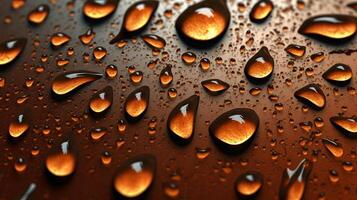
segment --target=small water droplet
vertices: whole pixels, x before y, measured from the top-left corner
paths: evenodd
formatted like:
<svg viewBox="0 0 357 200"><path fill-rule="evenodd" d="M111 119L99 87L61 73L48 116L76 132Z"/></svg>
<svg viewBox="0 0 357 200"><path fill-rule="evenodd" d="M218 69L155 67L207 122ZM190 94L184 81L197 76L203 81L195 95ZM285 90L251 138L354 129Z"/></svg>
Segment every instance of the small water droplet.
<svg viewBox="0 0 357 200"><path fill-rule="evenodd" d="M143 78L143 72L141 71L136 71L130 74L130 78L131 82L135 85L138 85L142 82Z"/></svg>
<svg viewBox="0 0 357 200"><path fill-rule="evenodd" d="M193 64L196 60L196 55L194 53L190 52L184 52L186 53L182 54L182 59L185 64L189 65Z"/></svg>
<svg viewBox="0 0 357 200"><path fill-rule="evenodd" d="M24 114L19 114L14 121L10 123L9 128L9 133L12 138L18 138L22 136L29 128L30 126L25 117Z"/></svg>
<svg viewBox="0 0 357 200"><path fill-rule="evenodd" d="M112 79L116 77L118 73L118 70L116 66L111 64L112 65L108 65L105 70L107 77L111 78Z"/></svg>
<svg viewBox="0 0 357 200"><path fill-rule="evenodd" d="M324 108L326 103L326 98L323 92L318 85L314 84L310 84L298 90L294 93L294 95L298 100L307 105L315 109L316 110L320 110Z"/></svg>
<svg viewBox="0 0 357 200"><path fill-rule="evenodd" d="M210 61L210 60L206 58L202 58L200 61L200 67L202 70L203 71L208 71L210 68L210 64L211 66Z"/></svg>
<svg viewBox="0 0 357 200"><path fill-rule="evenodd" d="M306 47L304 46L293 44L289 44L291 45L287 45L289 46L285 48L285 51L290 55L294 57L295 57L299 58L304 56L306 51Z"/></svg>
<svg viewBox="0 0 357 200"><path fill-rule="evenodd" d="M177 198L179 196L180 192L180 190L177 184L173 182L168 183L164 184L164 191L166 196L170 198Z"/></svg>
<svg viewBox="0 0 357 200"><path fill-rule="evenodd" d="M130 93L127 98L124 105L125 113L125 115L128 121L130 121L134 122L139 120L144 114L148 107L149 103L150 90L148 86L143 86L139 88Z"/></svg>
<svg viewBox="0 0 357 200"><path fill-rule="evenodd" d="M53 34L51 38L51 44L53 47L57 47L62 46L69 42L71 39L72 38L64 33L59 32L54 34Z"/></svg>
<svg viewBox="0 0 357 200"><path fill-rule="evenodd" d="M235 183L235 189L238 195L244 199L248 198L252 198L256 196L259 192L261 189L263 185L263 178L261 174L257 172L248 172L243 174L238 177Z"/></svg>
<svg viewBox="0 0 357 200"><path fill-rule="evenodd" d="M323 138L322 141L325 147L332 155L336 157L340 157L343 156L344 152L344 151L341 144L332 140L325 138Z"/></svg>
<svg viewBox="0 0 357 200"><path fill-rule="evenodd" d="M19 173L23 173L27 168L27 164L23 158L20 158L16 160L14 167L15 171Z"/></svg>
<svg viewBox="0 0 357 200"><path fill-rule="evenodd" d="M251 21L255 23L263 23L271 14L274 8L274 7L273 3L269 0L259 0L253 7L251 11L249 16Z"/></svg>
<svg viewBox="0 0 357 200"><path fill-rule="evenodd" d="M94 58L98 61L103 59L107 54L107 50L103 47L99 46L97 47L93 50L93 54Z"/></svg>
<svg viewBox="0 0 357 200"><path fill-rule="evenodd" d="M107 151L106 151L102 153L101 160L102 164L106 166L110 165L110 164L112 160L112 155Z"/></svg>
<svg viewBox="0 0 357 200"><path fill-rule="evenodd" d="M110 86L105 87L105 88L93 95L93 97L91 98L89 106L91 111L97 114L107 111L112 104L113 100L113 90L111 86Z"/></svg>
<svg viewBox="0 0 357 200"><path fill-rule="evenodd" d="M163 49L166 45L166 41L162 38L159 36L152 34L146 34L142 36L143 39L145 43L151 47L153 49Z"/></svg>
<svg viewBox="0 0 357 200"><path fill-rule="evenodd" d="M119 1L120 0L87 0L84 5L83 8L83 14L88 18L94 20L99 20L105 18L114 13L118 5Z"/></svg>
<svg viewBox="0 0 357 200"><path fill-rule="evenodd" d="M46 20L48 16L50 11L50 7L47 5L43 4L36 7L36 8L29 13L27 18L30 23L33 24L37 25L42 23Z"/></svg>
<svg viewBox="0 0 357 200"><path fill-rule="evenodd" d="M315 53L311 55L311 59L315 62L319 63L323 61L325 58L325 56L323 52L319 52Z"/></svg>
<svg viewBox="0 0 357 200"><path fill-rule="evenodd" d="M8 64L15 60L21 53L25 47L27 42L27 39L25 38L18 38L16 39L0 42L0 66Z"/></svg>
<svg viewBox="0 0 357 200"><path fill-rule="evenodd" d="M100 127L98 128L94 128L90 130L90 136L93 141L98 141L103 138L106 134L107 133L107 129L105 128Z"/></svg>
<svg viewBox="0 0 357 200"><path fill-rule="evenodd" d="M342 64L339 63L334 65L330 68L322 75L325 80L329 81L329 82L338 86L343 86L349 84L352 78L353 72L352 74L352 70L348 65Z"/></svg>
<svg viewBox="0 0 357 200"><path fill-rule="evenodd" d="M90 43L94 38L96 33L90 28L85 32L85 33L79 36L80 41L84 44L86 45Z"/></svg>
<svg viewBox="0 0 357 200"><path fill-rule="evenodd" d="M12 9L17 10L21 8L25 5L26 1L27 0L12 0L12 1L11 5Z"/></svg>
<svg viewBox="0 0 357 200"><path fill-rule="evenodd" d="M272 75L273 74L274 66L274 60L271 56L267 47L263 46L252 58L250 58L246 65L244 69L244 72L247 78L252 82L256 84L262 84L268 81Z"/></svg>
<svg viewBox="0 0 357 200"><path fill-rule="evenodd" d="M168 91L168 97L171 99L175 99L177 96L177 90L174 88L169 88Z"/></svg>
<svg viewBox="0 0 357 200"><path fill-rule="evenodd" d="M221 80L217 79L211 79L203 81L202 80L201 84L207 93L211 95L215 96L219 95L223 93L227 90L229 89L230 85L227 83Z"/></svg>
<svg viewBox="0 0 357 200"><path fill-rule="evenodd" d="M173 76L171 68L173 67L171 65L167 65L161 72L159 77L161 86L165 88L166 87L167 87L171 84L173 80Z"/></svg>
<svg viewBox="0 0 357 200"><path fill-rule="evenodd" d="M339 130L345 135L348 137L356 137L357 131L357 118L355 117L349 117L335 116L337 117L332 117L330 118L330 122Z"/></svg>

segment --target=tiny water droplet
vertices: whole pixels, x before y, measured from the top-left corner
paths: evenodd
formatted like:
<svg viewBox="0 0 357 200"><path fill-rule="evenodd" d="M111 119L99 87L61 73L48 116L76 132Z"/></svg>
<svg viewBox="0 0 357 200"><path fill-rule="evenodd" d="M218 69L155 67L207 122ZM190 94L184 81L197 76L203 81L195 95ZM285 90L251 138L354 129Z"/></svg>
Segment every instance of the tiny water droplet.
<svg viewBox="0 0 357 200"><path fill-rule="evenodd" d="M357 118L355 117L348 117L336 116L330 118L330 122L339 130L345 135L349 137L356 137L357 133Z"/></svg>
<svg viewBox="0 0 357 200"><path fill-rule="evenodd" d="M166 45L166 41L162 38L159 36L152 34L146 34L142 36L142 38L147 45L148 45L153 49L163 49Z"/></svg>
<svg viewBox="0 0 357 200"><path fill-rule="evenodd" d="M47 5L44 4L37 6L34 10L30 11L27 18L30 23L33 24L37 25L42 23L46 20L48 16L50 11L50 7Z"/></svg>
<svg viewBox="0 0 357 200"><path fill-rule="evenodd" d="M263 179L262 175L258 172L248 172L243 174L238 177L235 183L235 189L238 195L244 199L252 197L252 198L256 196L259 192L263 186Z"/></svg>
<svg viewBox="0 0 357 200"><path fill-rule="evenodd" d="M201 84L207 93L211 95L215 96L219 95L223 93L227 90L229 89L230 85L227 83L221 80L217 79L211 79L203 81L202 80Z"/></svg>
<svg viewBox="0 0 357 200"><path fill-rule="evenodd" d="M255 23L263 23L271 14L274 8L274 7L273 3L269 0L259 0L253 7L251 11L249 16L251 21Z"/></svg>
<svg viewBox="0 0 357 200"><path fill-rule="evenodd" d="M314 84L310 84L298 90L294 93L294 95L298 100L307 105L315 109L316 110L322 110L325 106L326 102L326 98L323 92L318 85Z"/></svg>
<svg viewBox="0 0 357 200"><path fill-rule="evenodd" d="M109 165L110 165L110 164L112 160L112 155L107 151L106 151L102 153L101 160L102 164L106 166Z"/></svg>
<svg viewBox="0 0 357 200"><path fill-rule="evenodd" d="M179 195L180 194L180 190L177 184L173 182L169 182L171 183L165 183L163 187L164 187L164 191L166 196L170 198L177 198Z"/></svg>
<svg viewBox="0 0 357 200"><path fill-rule="evenodd" d="M184 52L186 53L182 54L182 59L185 64L189 65L193 64L196 60L196 55L194 53L190 52Z"/></svg>
<svg viewBox="0 0 357 200"><path fill-rule="evenodd" d="M343 86L349 84L352 78L353 72L352 74L352 70L348 65L342 64L339 63L334 65L330 68L322 75L325 80L329 81L329 82L338 86Z"/></svg>
<svg viewBox="0 0 357 200"><path fill-rule="evenodd" d="M289 44L291 45L288 45L285 49L286 52L290 55L294 57L295 57L299 58L304 56L306 51L306 47L304 46L293 44Z"/></svg>
<svg viewBox="0 0 357 200"><path fill-rule="evenodd" d="M99 20L105 18L114 13L118 5L119 1L120 0L87 0L84 5L83 8L83 14L88 18L94 20Z"/></svg>
<svg viewBox="0 0 357 200"><path fill-rule="evenodd" d="M4 41L0 43L0 66L8 64L15 60L21 53L25 47L27 42L27 39L25 38L16 38L18 39L7 40L9 41Z"/></svg>
<svg viewBox="0 0 357 200"><path fill-rule="evenodd" d="M22 136L29 128L30 126L25 117L24 114L19 114L14 121L10 123L9 128L9 133L12 138L18 138Z"/></svg>
<svg viewBox="0 0 357 200"><path fill-rule="evenodd" d="M325 138L322 139L323 144L328 151L334 156L336 157L340 157L343 156L344 152L344 151L341 144L332 140Z"/></svg>
<svg viewBox="0 0 357 200"><path fill-rule="evenodd" d="M126 99L124 106L125 111L125 115L128 121L138 121L144 114L148 107L149 103L150 90L148 86L143 86L139 88L130 93Z"/></svg>
<svg viewBox="0 0 357 200"><path fill-rule="evenodd" d="M64 33L59 32L54 34L53 34L51 38L51 44L53 47L57 47L62 46L69 42L71 39L72 38Z"/></svg>
<svg viewBox="0 0 357 200"><path fill-rule="evenodd" d="M89 106L91 111L97 114L102 113L108 110L108 108L112 105L113 99L113 90L111 86L106 86L105 88L93 95L93 97L91 98Z"/></svg>
<svg viewBox="0 0 357 200"><path fill-rule="evenodd" d="M171 65L167 65L161 72L159 77L161 86L165 88L166 87L167 87L171 84L173 80L172 67Z"/></svg>
<svg viewBox="0 0 357 200"><path fill-rule="evenodd" d="M268 81L272 75L273 74L274 66L274 60L271 56L267 47L263 46L252 58L250 58L246 65L244 69L244 72L247 78L252 82L256 84L262 84Z"/></svg>

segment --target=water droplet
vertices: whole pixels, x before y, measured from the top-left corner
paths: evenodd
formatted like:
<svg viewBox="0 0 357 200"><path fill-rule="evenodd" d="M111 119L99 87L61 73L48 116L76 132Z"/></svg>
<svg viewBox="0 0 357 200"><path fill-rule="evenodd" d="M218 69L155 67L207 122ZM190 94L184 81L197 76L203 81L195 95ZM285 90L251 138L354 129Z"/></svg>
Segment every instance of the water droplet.
<svg viewBox="0 0 357 200"><path fill-rule="evenodd" d="M103 153L101 157L102 164L106 166L110 164L112 160L112 157L110 153L106 151L104 152Z"/></svg>
<svg viewBox="0 0 357 200"><path fill-rule="evenodd" d="M12 2L11 7L15 10L17 10L21 8L25 5L26 1L27 0L12 0Z"/></svg>
<svg viewBox="0 0 357 200"><path fill-rule="evenodd" d="M235 183L235 189L237 193L240 197L244 199L248 198L252 198L256 196L259 192L261 189L263 185L263 178L261 174L257 172L248 172L243 174L238 177Z"/></svg>
<svg viewBox="0 0 357 200"><path fill-rule="evenodd" d="M84 71L72 71L70 72L62 73L55 78L52 84L52 91L57 95L66 95L70 93L79 87L94 81L102 77L102 74L96 72Z"/></svg>
<svg viewBox="0 0 357 200"><path fill-rule="evenodd" d="M230 13L225 0L205 0L201 2L193 5L186 9L177 19L175 25L177 31L180 37L190 45L200 46L202 45L206 46L210 46L222 38L228 28L230 21Z"/></svg>
<svg viewBox="0 0 357 200"><path fill-rule="evenodd" d="M0 42L0 66L8 64L15 60L20 54L23 50L27 42L27 39L25 38L18 38L16 39Z"/></svg>
<svg viewBox="0 0 357 200"><path fill-rule="evenodd" d="M147 191L152 184L156 171L156 159L153 155L145 154L143 155L137 156L129 160L122 164L116 173L113 181L113 185L115 190L121 197L128 198L139 198L143 193Z"/></svg>
<svg viewBox="0 0 357 200"><path fill-rule="evenodd" d="M136 71L130 74L130 78L131 82L135 85L137 85L141 83L143 79L143 72L141 71Z"/></svg>
<svg viewBox="0 0 357 200"><path fill-rule="evenodd" d="M105 128L99 127L101 128L94 128L90 130L90 136L92 140L97 141L104 137L106 135L107 131L107 129Z"/></svg>
<svg viewBox="0 0 357 200"><path fill-rule="evenodd" d="M337 171L335 170L330 170L329 173L329 178L331 182L335 183L339 181L339 177Z"/></svg>
<svg viewBox="0 0 357 200"><path fill-rule="evenodd" d="M302 24L298 31L301 34L313 37L322 41L328 41L332 42L345 41L351 38L356 34L357 30L357 18L347 15L343 15L331 14L329 15L321 15L309 18Z"/></svg>
<svg viewBox="0 0 357 200"><path fill-rule="evenodd" d="M96 33L90 28L91 29L89 29L83 34L79 36L80 41L84 44L86 45L90 43L94 38Z"/></svg>
<svg viewBox="0 0 357 200"><path fill-rule="evenodd" d="M145 1L142 1L136 2L128 8L124 16L123 23L122 27L118 35L113 39L109 42L112 44L116 43L133 35L135 35L139 33L145 29L155 12L159 4L159 1L153 0L149 0Z"/></svg>
<svg viewBox="0 0 357 200"><path fill-rule="evenodd" d="M169 88L168 91L168 95L170 99L173 99L177 97L177 90L174 88Z"/></svg>
<svg viewBox="0 0 357 200"><path fill-rule="evenodd" d="M325 58L325 56L323 52L317 52L319 53L315 53L311 55L311 59L315 62L319 63L323 61Z"/></svg>
<svg viewBox="0 0 357 200"><path fill-rule="evenodd" d="M63 33L59 32L54 34L53 34L51 38L51 45L54 47L58 47L64 45L70 41L71 39L71 37Z"/></svg>
<svg viewBox="0 0 357 200"><path fill-rule="evenodd" d="M38 6L28 14L28 21L32 24L33 24L37 25L42 23L46 20L48 16L50 11L50 7L47 5L43 5L45 4Z"/></svg>
<svg viewBox="0 0 357 200"><path fill-rule="evenodd" d="M357 131L357 118L355 117L349 117L335 116L337 117L332 117L330 118L330 122L339 130L345 135L349 137L356 137Z"/></svg>
<svg viewBox="0 0 357 200"><path fill-rule="evenodd" d="M253 87L255 88L251 88L249 91L249 93L253 96L257 96L261 93L262 89L257 87Z"/></svg>
<svg viewBox="0 0 357 200"><path fill-rule="evenodd" d="M198 148L194 149L196 150L196 157L201 160L202 160L208 157L210 153L211 149L210 151L210 148Z"/></svg>
<svg viewBox="0 0 357 200"><path fill-rule="evenodd" d="M14 168L16 172L20 173L24 172L27 168L27 165L24 159L22 158L18 158L20 159L17 159L15 163Z"/></svg>
<svg viewBox="0 0 357 200"><path fill-rule="evenodd" d="M246 65L244 69L244 72L247 78L252 82L256 84L260 84L264 83L268 81L272 75L274 68L274 60L271 56L267 47L266 48L265 46L260 49L258 53L257 53L251 58L249 60Z"/></svg>
<svg viewBox="0 0 357 200"><path fill-rule="evenodd" d="M160 76L160 82L161 86L165 88L166 87L167 87L172 83L173 79L173 75L171 70L172 66L170 65L168 65L161 71Z"/></svg>
<svg viewBox="0 0 357 200"><path fill-rule="evenodd" d="M182 59L185 64L189 65L193 64L196 60L196 55L194 53L190 52L184 52L186 53L182 54Z"/></svg>
<svg viewBox="0 0 357 200"><path fill-rule="evenodd" d="M111 86L108 86L106 87L100 91L99 91L95 94L93 96L90 101L89 108L90 106L91 111L97 114L102 113L108 110L108 108L112 105L113 99L113 90Z"/></svg>
<svg viewBox="0 0 357 200"><path fill-rule="evenodd" d="M280 187L280 193L279 195L281 199L288 200L292 200L303 199L304 192L307 184L308 177L312 168L312 163L305 159L304 158L294 170L288 169L284 170Z"/></svg>
<svg viewBox="0 0 357 200"><path fill-rule="evenodd" d="M83 14L88 18L94 20L99 20L105 18L114 13L118 5L119 1L120 0L87 0L84 5L83 8Z"/></svg>
<svg viewBox="0 0 357 200"><path fill-rule="evenodd" d="M334 65L330 68L322 75L324 79L335 85L342 86L349 84L352 78L352 71L350 67L348 65L342 64L339 63Z"/></svg>
<svg viewBox="0 0 357 200"><path fill-rule="evenodd" d="M346 5L354 10L357 10L357 2L353 2L348 4Z"/></svg>
<svg viewBox="0 0 357 200"><path fill-rule="evenodd" d="M318 85L314 84L310 84L298 90L294 93L294 95L298 100L307 105L317 110L320 110L324 108L326 103L326 98L323 92Z"/></svg>
<svg viewBox="0 0 357 200"><path fill-rule="evenodd" d="M332 140L325 138L322 139L323 144L328 151L334 156L336 157L340 157L343 156L344 152L344 151L341 144Z"/></svg>
<svg viewBox="0 0 357 200"><path fill-rule="evenodd" d="M230 85L227 83L221 80L217 79L211 79L203 81L202 80L201 84L207 93L211 95L215 96L219 95L223 93L227 90L229 89Z"/></svg>
<svg viewBox="0 0 357 200"><path fill-rule="evenodd" d="M352 163L348 161L346 161L342 163L342 166L345 171L350 172L354 169L352 168L354 168Z"/></svg>
<svg viewBox="0 0 357 200"><path fill-rule="evenodd" d="M179 144L185 144L189 143L192 139L193 137L196 117L199 101L199 96L195 95L192 95L192 96L179 103L171 112L168 118L167 122L167 126L169 134L173 140Z"/></svg>
<svg viewBox="0 0 357 200"><path fill-rule="evenodd" d="M255 23L262 23L269 17L272 12L274 8L274 7L273 3L269 0L259 0L253 7L251 11L249 16L251 21Z"/></svg>
<svg viewBox="0 0 357 200"><path fill-rule="evenodd" d="M203 71L208 71L210 68L210 60L206 58L202 58L200 62L200 67L202 70Z"/></svg>
<svg viewBox="0 0 357 200"><path fill-rule="evenodd" d="M111 78L112 79L116 77L118 73L118 70L116 66L114 65L108 65L105 70L107 77Z"/></svg>
<svg viewBox="0 0 357 200"><path fill-rule="evenodd" d="M126 128L126 124L127 125L125 121L122 119L120 119L117 124L117 128L120 133L121 133L125 132Z"/></svg>
<svg viewBox="0 0 357 200"><path fill-rule="evenodd" d="M143 86L139 88L130 93L127 98L124 105L125 111L125 115L128 121L138 121L144 114L148 107L149 103L150 90L148 86Z"/></svg>
<svg viewBox="0 0 357 200"><path fill-rule="evenodd" d="M165 183L163 187L164 187L164 191L166 196L170 198L177 198L179 195L180 194L180 190L177 184L173 182L169 182L171 183Z"/></svg>
<svg viewBox="0 0 357 200"><path fill-rule="evenodd" d="M94 58L98 61L98 60L102 60L107 54L107 50L103 47L99 46L97 47L93 50L93 54Z"/></svg>
<svg viewBox="0 0 357 200"><path fill-rule="evenodd" d="M219 147L223 150L228 152L234 153L247 147L253 139L258 129L259 125L259 118L254 110L246 108L237 108L224 113L214 120L209 127L209 131L210 135Z"/></svg>
<svg viewBox="0 0 357 200"><path fill-rule="evenodd" d="M10 123L9 128L9 133L12 138L18 138L22 136L29 128L29 126L30 126L25 117L24 114L19 114L14 121Z"/></svg>
<svg viewBox="0 0 357 200"><path fill-rule="evenodd" d="M291 45L287 45L289 46L285 48L285 51L290 55L294 57L295 57L299 58L304 56L306 51L306 47L304 46L293 44L289 44Z"/></svg>
<svg viewBox="0 0 357 200"><path fill-rule="evenodd" d="M146 34L142 36L143 39L145 43L151 47L153 49L163 49L166 45L166 41L162 38L159 36L152 34Z"/></svg>

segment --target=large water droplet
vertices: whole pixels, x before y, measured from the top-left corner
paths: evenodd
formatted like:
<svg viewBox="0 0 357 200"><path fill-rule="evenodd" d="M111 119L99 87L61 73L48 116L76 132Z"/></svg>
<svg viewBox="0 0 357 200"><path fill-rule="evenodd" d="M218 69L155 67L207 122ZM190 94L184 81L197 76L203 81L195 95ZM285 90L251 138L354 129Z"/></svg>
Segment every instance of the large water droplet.
<svg viewBox="0 0 357 200"><path fill-rule="evenodd" d="M134 122L139 120L144 114L147 109L149 104L150 90L148 86L143 86L131 92L128 96L125 102L124 107L125 111L125 115L128 121L130 121Z"/></svg>
<svg viewBox="0 0 357 200"><path fill-rule="evenodd" d="M335 85L342 86L349 84L352 78L352 72L351 68L347 65L343 64L335 64L330 68L322 75L324 79Z"/></svg>
<svg viewBox="0 0 357 200"><path fill-rule="evenodd" d="M335 116L337 117L332 117L330 118L330 122L339 130L345 135L349 137L356 137L357 135L357 118L355 117L349 117Z"/></svg>
<svg viewBox="0 0 357 200"><path fill-rule="evenodd" d="M230 21L230 13L225 0L205 0L201 2L193 5L186 9L178 18L175 25L177 31L180 37L185 40L188 44L198 46L204 45L205 46L209 46L213 44L219 40L225 33L229 25Z"/></svg>
<svg viewBox="0 0 357 200"><path fill-rule="evenodd" d="M102 77L102 74L96 72L84 71L72 71L70 72L62 73L55 78L52 84L52 91L57 95L66 95L70 93L81 86L94 81Z"/></svg>
<svg viewBox="0 0 357 200"><path fill-rule="evenodd" d="M320 40L333 42L344 41L352 38L356 34L357 28L357 18L352 16L346 15L340 15L333 14L329 15L321 15L310 18L305 21L301 26L298 31L301 34L313 37Z"/></svg>
<svg viewBox="0 0 357 200"><path fill-rule="evenodd" d="M172 66L170 65L168 65L161 71L160 76L160 83L162 87L167 87L172 83L173 79L173 75L171 70Z"/></svg>
<svg viewBox="0 0 357 200"><path fill-rule="evenodd" d="M260 49L258 53L257 53L251 58L249 60L246 65L244 69L244 72L248 79L252 82L258 84L260 84L264 83L268 81L272 75L274 68L274 60L270 54L268 48L264 46Z"/></svg>
<svg viewBox="0 0 357 200"><path fill-rule="evenodd" d="M340 157L343 156L344 151L341 144L332 140L324 138L323 137L322 141L327 150L334 156L336 157Z"/></svg>
<svg viewBox="0 0 357 200"><path fill-rule="evenodd" d="M199 102L199 96L195 95L192 95L192 96L179 103L171 112L168 118L167 122L167 126L169 134L173 140L179 144L184 144L188 143L192 140L194 131L196 116L197 111Z"/></svg>
<svg viewBox="0 0 357 200"><path fill-rule="evenodd" d="M95 94L93 96L90 101L89 108L90 106L91 111L97 114L102 113L108 110L108 108L112 105L113 97L113 90L111 86L108 86L103 89L104 90L99 91Z"/></svg>
<svg viewBox="0 0 357 200"><path fill-rule="evenodd" d="M310 84L298 90L294 93L294 95L298 100L311 107L317 110L320 110L324 108L326 103L326 98L323 92L318 85L314 84Z"/></svg>
<svg viewBox="0 0 357 200"><path fill-rule="evenodd" d="M242 198L242 199L253 198L258 194L261 189L263 185L263 179L262 175L258 172L248 172L239 176L236 181L235 186L235 191L237 192L238 196Z"/></svg>
<svg viewBox="0 0 357 200"><path fill-rule="evenodd" d="M112 44L119 42L121 40L125 39L129 37L137 34L144 30L153 16L159 4L159 1L153 0L149 0L145 1L140 1L135 3L131 6L129 7L124 16L123 23L122 27L118 35L113 39L109 42Z"/></svg>
<svg viewBox="0 0 357 200"><path fill-rule="evenodd" d="M289 44L291 45L287 45L289 46L285 48L285 51L290 55L294 57L295 57L299 58L304 56L306 51L306 47L304 46L293 44Z"/></svg>
<svg viewBox="0 0 357 200"><path fill-rule="evenodd" d="M32 24L33 24L37 25L42 23L46 20L48 16L50 11L50 7L47 5L43 4L38 6L28 14L28 21Z"/></svg>
<svg viewBox="0 0 357 200"><path fill-rule="evenodd" d="M249 16L251 21L255 23L263 23L270 15L271 14L274 7L273 3L269 0L259 0L253 7L251 11Z"/></svg>
<svg viewBox="0 0 357 200"><path fill-rule="evenodd" d="M142 36L143 39L145 43L151 47L153 49L163 49L166 45L166 41L162 38L156 35L152 34L146 34Z"/></svg>
<svg viewBox="0 0 357 200"><path fill-rule="evenodd" d="M113 185L115 190L121 198L138 198L144 193L145 193L152 184L155 176L156 170L156 159L153 155L145 154L143 155L137 156L129 160L122 164L116 173L113 180Z"/></svg>
<svg viewBox="0 0 357 200"><path fill-rule="evenodd" d="M90 19L95 20L97 20L105 18L114 13L118 5L119 1L120 0L87 0L83 6L83 14Z"/></svg>
<svg viewBox="0 0 357 200"><path fill-rule="evenodd" d="M30 126L28 122L26 120L25 116L23 114L19 114L14 121L11 122L9 126L9 135L13 138L18 138L22 136L29 128Z"/></svg>
<svg viewBox="0 0 357 200"><path fill-rule="evenodd" d="M227 90L229 89L230 85L227 83L221 80L217 79L211 79L203 81L202 80L201 84L207 93L211 95L215 96L219 95L223 93Z"/></svg>
<svg viewBox="0 0 357 200"><path fill-rule="evenodd" d="M242 149L247 147L250 143L254 137L258 129L259 125L259 118L255 111L247 108L237 108L224 113L214 120L209 127L209 132L211 136L218 146L222 148L222 150L233 153L235 153Z"/></svg>
<svg viewBox="0 0 357 200"><path fill-rule="evenodd" d="M20 55L24 48L27 42L27 39L25 38L18 38L16 39L0 42L0 66L3 65L5 65L12 62L13 61Z"/></svg>

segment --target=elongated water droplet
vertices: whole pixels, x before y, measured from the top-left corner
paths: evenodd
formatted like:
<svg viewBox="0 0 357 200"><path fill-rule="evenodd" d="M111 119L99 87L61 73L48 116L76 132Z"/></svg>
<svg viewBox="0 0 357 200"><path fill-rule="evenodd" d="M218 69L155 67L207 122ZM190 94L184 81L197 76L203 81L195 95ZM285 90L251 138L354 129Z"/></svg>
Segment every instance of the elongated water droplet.
<svg viewBox="0 0 357 200"><path fill-rule="evenodd" d="M122 28L116 37L109 42L112 44L119 42L119 41L127 38L137 34L144 30L149 23L155 12L159 4L159 1L153 0L149 0L145 1L140 1L135 3L131 6L129 7L124 16Z"/></svg>
<svg viewBox="0 0 357 200"><path fill-rule="evenodd" d="M357 135L357 118L355 117L349 117L335 116L337 117L332 117L330 118L330 122L339 130L345 135L349 137L356 137Z"/></svg>
<svg viewBox="0 0 357 200"><path fill-rule="evenodd" d="M332 14L328 15L321 15L309 18L302 24L298 31L301 34L313 37L320 40L333 42L344 41L352 38L356 34L357 30L357 18L349 15L343 15Z"/></svg>
<svg viewBox="0 0 357 200"><path fill-rule="evenodd" d="M274 8L274 7L273 3L269 0L259 0L253 7L251 11L249 16L251 21L255 23L262 23L269 17L272 12Z"/></svg>
<svg viewBox="0 0 357 200"><path fill-rule="evenodd" d="M94 39L95 35L95 33L91 28L89 29L83 34L79 36L80 41L84 44L86 45L90 43Z"/></svg>
<svg viewBox="0 0 357 200"><path fill-rule="evenodd" d="M307 183L308 177L312 168L312 163L305 159L303 159L295 169L291 170L292 169L287 169L283 172L279 195L281 199L288 200L298 200L303 199L303 197Z"/></svg>
<svg viewBox="0 0 357 200"><path fill-rule="evenodd" d="M172 83L173 79L173 75L171 70L172 66L170 65L168 65L161 71L160 76L160 83L162 87L167 87Z"/></svg>
<svg viewBox="0 0 357 200"><path fill-rule="evenodd" d="M102 77L102 74L96 72L86 71L72 71L70 72L62 73L55 78L52 84L52 91L57 95L66 95L70 93L76 89L84 85L94 81Z"/></svg>
<svg viewBox="0 0 357 200"><path fill-rule="evenodd" d="M125 111L125 115L128 121L138 121L144 114L147 109L149 104L150 90L148 86L143 86L131 92L128 96L125 102L124 107Z"/></svg>
<svg viewBox="0 0 357 200"><path fill-rule="evenodd" d="M51 45L54 47L58 47L64 45L70 41L71 39L72 38L64 33L59 32L54 34L53 34L51 38Z"/></svg>
<svg viewBox="0 0 357 200"><path fill-rule="evenodd" d="M274 60L271 56L267 47L266 48L265 46L260 49L258 53L257 53L251 58L249 60L246 65L244 69L244 72L247 78L252 82L256 84L261 84L266 82L269 80L273 73L274 67Z"/></svg>
<svg viewBox="0 0 357 200"><path fill-rule="evenodd" d="M154 156L147 154L143 154L126 161L120 167L117 171L114 177L113 182L113 187L120 197L129 198L139 198L142 194L146 192L152 184L156 173L156 159Z"/></svg>
<svg viewBox="0 0 357 200"><path fill-rule="evenodd" d="M15 60L21 53L25 47L27 42L27 39L25 38L18 38L16 39L0 42L0 66L8 64Z"/></svg>
<svg viewBox="0 0 357 200"><path fill-rule="evenodd" d="M176 30L181 38L189 44L196 46L211 46L221 38L222 38L228 28L230 21L230 13L225 0L204 0L201 2L193 5L186 9L177 19L175 24Z"/></svg>
<svg viewBox="0 0 357 200"><path fill-rule="evenodd" d="M145 43L151 47L153 49L163 49L166 45L166 41L162 38L159 36L152 34L146 34L142 36L143 39Z"/></svg>
<svg viewBox="0 0 357 200"><path fill-rule="evenodd" d="M199 103L199 96L195 95L192 95L192 96L179 103L171 112L168 118L167 122L167 126L169 134L173 140L179 144L186 144L190 142L192 140L194 132L196 116Z"/></svg>
<svg viewBox="0 0 357 200"><path fill-rule="evenodd" d="M103 89L104 90L99 91L95 94L93 96L90 101L89 108L90 106L91 111L98 114L107 111L110 106L112 105L113 99L113 90L111 86L108 86Z"/></svg>
<svg viewBox="0 0 357 200"><path fill-rule="evenodd" d="M120 0L87 0L84 5L83 8L83 14L88 18L94 20L99 20L105 18L114 13L118 5L119 1Z"/></svg>
<svg viewBox="0 0 357 200"><path fill-rule="evenodd" d="M27 122L25 117L24 114L19 114L14 121L10 123L9 128L9 133L12 138L18 138L22 136L29 128L30 126L28 122Z"/></svg>
<svg viewBox="0 0 357 200"><path fill-rule="evenodd" d="M194 53L190 52L186 52L182 54L182 59L185 64L189 65L193 64L196 60L196 55Z"/></svg>
<svg viewBox="0 0 357 200"><path fill-rule="evenodd" d="M107 131L107 129L105 128L99 127L101 128L94 128L90 130L90 136L92 140L97 141L101 139L106 135Z"/></svg>
<svg viewBox="0 0 357 200"><path fill-rule="evenodd" d="M211 95L215 96L219 95L223 93L227 90L229 89L230 85L227 83L221 80L217 79L211 79L203 81L202 80L201 84L207 93Z"/></svg>
<svg viewBox="0 0 357 200"><path fill-rule="evenodd" d="M223 150L228 152L235 153L244 148L246 148L253 139L258 129L259 125L259 118L255 111L247 108L237 108L224 113L214 120L209 127L209 131L210 135L219 147Z"/></svg>
<svg viewBox="0 0 357 200"><path fill-rule="evenodd" d="M37 25L42 23L46 20L48 16L50 11L50 7L47 5L43 4L38 6L28 14L28 21L32 24L33 24Z"/></svg>
<svg viewBox="0 0 357 200"><path fill-rule="evenodd" d="M323 137L322 141L327 150L334 156L336 157L340 157L343 156L344 152L344 151L341 144L332 140L324 138Z"/></svg>
<svg viewBox="0 0 357 200"><path fill-rule="evenodd" d="M298 57L299 58L304 56L306 51L306 47L304 46L293 44L289 44L291 45L287 45L289 46L285 48L285 51L290 55L294 57Z"/></svg>
<svg viewBox="0 0 357 200"><path fill-rule="evenodd" d="M258 194L261 189L263 185L263 179L262 175L258 172L248 172L243 174L238 177L235 183L235 190L240 197L244 199L249 198L254 198Z"/></svg>
<svg viewBox="0 0 357 200"><path fill-rule="evenodd" d="M322 75L324 79L335 85L342 86L349 84L352 78L353 72L352 74L352 70L348 65L342 64L339 63L334 65L330 68Z"/></svg>
<svg viewBox="0 0 357 200"><path fill-rule="evenodd" d="M294 95L298 100L307 105L315 109L316 110L320 110L324 108L326 103L326 98L323 92L318 85L314 84L310 84L298 90L294 93Z"/></svg>

